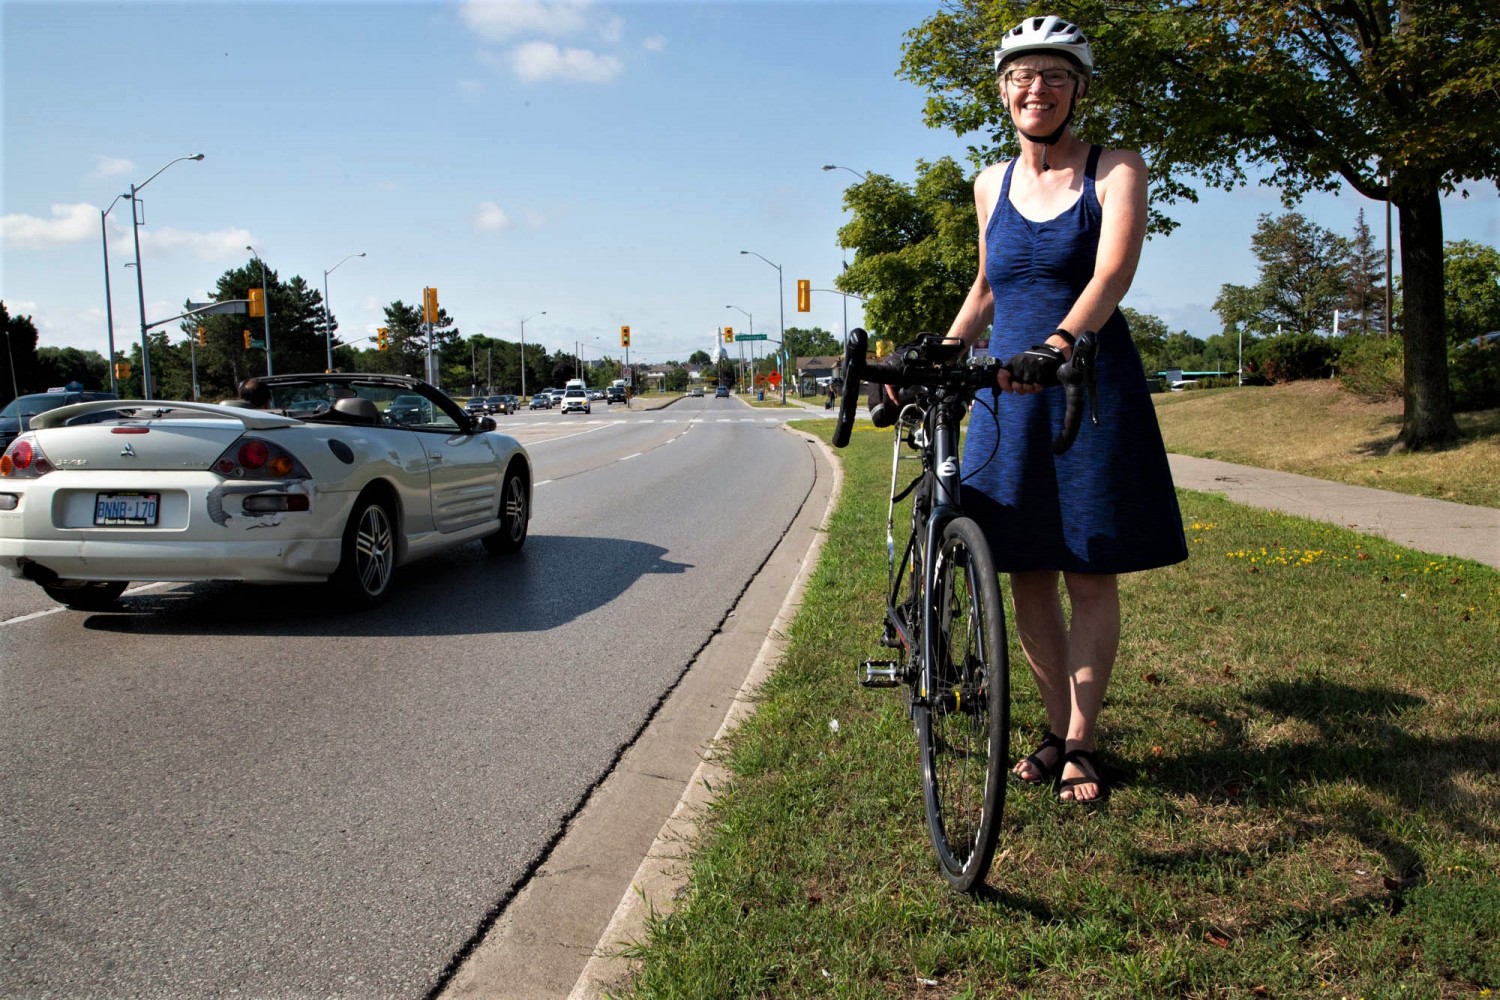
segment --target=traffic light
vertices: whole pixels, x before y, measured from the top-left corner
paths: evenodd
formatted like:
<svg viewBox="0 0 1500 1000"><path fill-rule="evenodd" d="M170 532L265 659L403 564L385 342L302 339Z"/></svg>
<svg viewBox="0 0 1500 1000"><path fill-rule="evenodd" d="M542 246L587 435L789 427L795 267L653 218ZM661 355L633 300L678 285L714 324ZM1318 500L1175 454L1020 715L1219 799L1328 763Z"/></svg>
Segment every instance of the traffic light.
<svg viewBox="0 0 1500 1000"><path fill-rule="evenodd" d="M246 328L243 332L243 338L244 348L247 350L251 348L252 344L252 333Z"/></svg>
<svg viewBox="0 0 1500 1000"><path fill-rule="evenodd" d="M797 311L802 312L809 312L811 308L810 298L811 292L810 283L810 279L798 279L797 284Z"/></svg>
<svg viewBox="0 0 1500 1000"><path fill-rule="evenodd" d="M115 362L114 367L115 375L116 379L122 379L131 377L132 367L131 362Z"/></svg>
<svg viewBox="0 0 1500 1000"><path fill-rule="evenodd" d="M196 333L198 346L206 346L206 331L204 327L198 326Z"/></svg>
<svg viewBox="0 0 1500 1000"><path fill-rule="evenodd" d="M734 342L734 333L732 327L725 327L723 332L724 334L723 339L725 344L729 344Z"/></svg>
<svg viewBox="0 0 1500 1000"><path fill-rule="evenodd" d="M251 288L248 293L249 302L248 305L248 314L252 317L265 317L265 308L264 289Z"/></svg>
<svg viewBox="0 0 1500 1000"><path fill-rule="evenodd" d="M389 351L389 343L388 328L377 328L377 343L379 351Z"/></svg>
<svg viewBox="0 0 1500 1000"><path fill-rule="evenodd" d="M436 324L439 311L437 293L437 289L433 287L424 288L424 322L428 324Z"/></svg>
<svg viewBox="0 0 1500 1000"><path fill-rule="evenodd" d="M630 336L631 338L630 327L627 325L622 325L620 329L621 335L621 346L627 348L630 346Z"/></svg>

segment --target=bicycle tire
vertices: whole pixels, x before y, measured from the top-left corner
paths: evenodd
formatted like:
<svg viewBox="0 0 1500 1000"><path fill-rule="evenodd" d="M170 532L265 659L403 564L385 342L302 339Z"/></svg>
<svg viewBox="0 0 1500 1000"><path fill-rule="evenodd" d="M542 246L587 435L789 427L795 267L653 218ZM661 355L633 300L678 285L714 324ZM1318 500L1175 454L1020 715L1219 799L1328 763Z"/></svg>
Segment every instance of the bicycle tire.
<svg viewBox="0 0 1500 1000"><path fill-rule="evenodd" d="M1003 813L1009 745L1009 673L1003 604L990 550L978 525L968 517L957 517L944 527L936 560L932 592L934 628L924 641L924 674L929 680L925 697L917 698L915 719L921 754L923 790L931 839L943 877L959 891L970 892L984 883L995 851Z"/></svg>

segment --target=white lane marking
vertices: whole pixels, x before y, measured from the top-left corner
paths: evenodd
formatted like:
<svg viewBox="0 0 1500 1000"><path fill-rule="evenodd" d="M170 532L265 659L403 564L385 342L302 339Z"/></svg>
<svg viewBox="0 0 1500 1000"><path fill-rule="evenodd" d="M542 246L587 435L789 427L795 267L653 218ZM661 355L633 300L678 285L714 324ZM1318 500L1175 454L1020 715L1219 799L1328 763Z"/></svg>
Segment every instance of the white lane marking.
<svg viewBox="0 0 1500 1000"><path fill-rule="evenodd" d="M633 453L633 454L621 457L618 461L626 461L632 459L636 457L640 457L643 453Z"/></svg>
<svg viewBox="0 0 1500 1000"><path fill-rule="evenodd" d="M549 484L555 480L549 479L547 480L543 480L535 483L534 488Z"/></svg>
<svg viewBox="0 0 1500 1000"><path fill-rule="evenodd" d="M66 609L59 605L49 609L19 616L0 622L0 627L22 623L61 612Z"/></svg>

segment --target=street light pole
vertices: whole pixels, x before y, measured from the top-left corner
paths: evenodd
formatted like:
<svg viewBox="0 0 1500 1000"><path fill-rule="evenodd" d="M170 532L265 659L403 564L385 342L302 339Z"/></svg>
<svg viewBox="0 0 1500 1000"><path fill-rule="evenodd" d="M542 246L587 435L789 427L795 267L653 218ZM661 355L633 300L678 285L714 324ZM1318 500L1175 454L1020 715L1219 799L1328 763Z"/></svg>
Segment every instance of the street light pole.
<svg viewBox="0 0 1500 1000"><path fill-rule="evenodd" d="M539 312L520 320L520 328L521 350L520 360L521 376L521 394L524 398L527 395L525 378L526 374L525 337L525 323L539 315L546 315L546 311Z"/></svg>
<svg viewBox="0 0 1500 1000"><path fill-rule="evenodd" d="M782 352L785 353L784 314L784 288L782 267L754 251L741 250L740 255L754 255L777 270L778 276L778 300L780 331L780 343ZM781 381L781 402L785 405L786 395L785 377Z"/></svg>
<svg viewBox="0 0 1500 1000"><path fill-rule="evenodd" d="M271 348L271 338L269 328L269 317L270 307L267 290L267 269L265 263L253 246L247 245L246 249L251 251L260 266L261 273L264 332L264 346L266 357L267 376L273 375Z"/></svg>
<svg viewBox="0 0 1500 1000"><path fill-rule="evenodd" d="M107 237L107 216L120 199L127 196L120 193L111 203L109 207L101 211L101 228L106 298L106 311L108 354L108 370L111 392L118 396L118 390L115 370L111 283L109 271Z"/></svg>
<svg viewBox="0 0 1500 1000"><path fill-rule="evenodd" d="M354 257L366 257L364 251L348 255L330 268L324 270L323 274L324 282L324 293L323 306L327 360L326 367L330 372L334 369L331 343L331 336L330 313L328 302L328 276L346 261Z"/></svg>
<svg viewBox="0 0 1500 1000"><path fill-rule="evenodd" d="M863 182L868 180L868 174L837 164L824 164L821 169L825 172L840 169L847 171L856 176ZM843 334L846 338L848 334L847 307L847 295L843 304ZM846 272L848 268L847 258L842 258L843 267Z"/></svg>
<svg viewBox="0 0 1500 1000"><path fill-rule="evenodd" d="M131 201L135 257L135 267L137 280L142 352L142 377L143 399L151 399L150 359L147 323L145 313L143 281L140 264L141 258L140 254L139 231L141 223L138 210L138 195L150 182L175 163L185 160L201 161L205 154L199 153L194 155L179 157L169 162L139 185L132 183L128 195Z"/></svg>

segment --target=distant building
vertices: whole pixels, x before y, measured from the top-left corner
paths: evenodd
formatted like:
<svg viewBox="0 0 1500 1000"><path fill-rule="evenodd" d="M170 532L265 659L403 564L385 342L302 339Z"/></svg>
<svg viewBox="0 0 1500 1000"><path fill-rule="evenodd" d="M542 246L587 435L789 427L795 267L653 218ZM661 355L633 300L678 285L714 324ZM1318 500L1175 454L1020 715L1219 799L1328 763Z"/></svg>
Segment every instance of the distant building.
<svg viewBox="0 0 1500 1000"><path fill-rule="evenodd" d="M796 365L798 384L803 395L826 394L833 379L842 376L838 369L842 361L842 354L831 356L798 357Z"/></svg>

